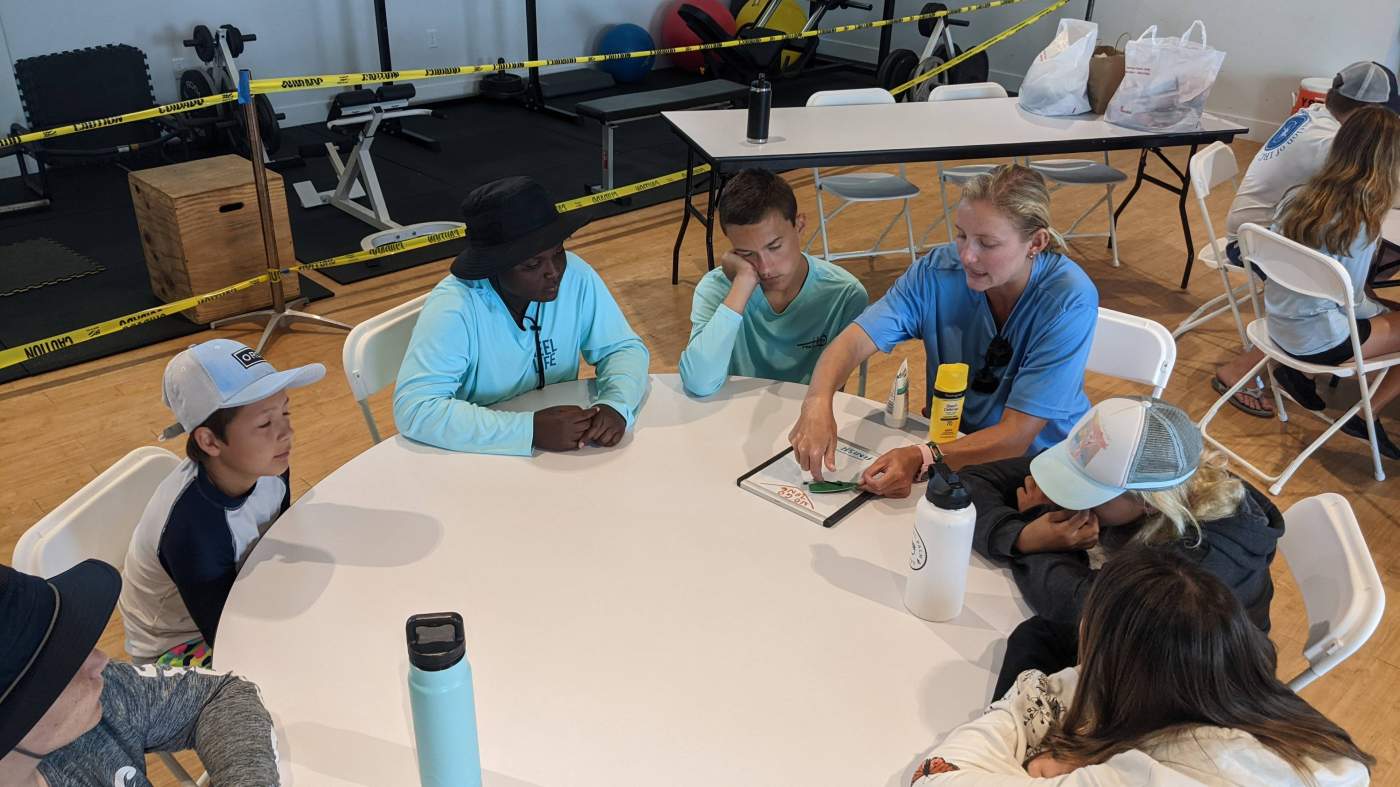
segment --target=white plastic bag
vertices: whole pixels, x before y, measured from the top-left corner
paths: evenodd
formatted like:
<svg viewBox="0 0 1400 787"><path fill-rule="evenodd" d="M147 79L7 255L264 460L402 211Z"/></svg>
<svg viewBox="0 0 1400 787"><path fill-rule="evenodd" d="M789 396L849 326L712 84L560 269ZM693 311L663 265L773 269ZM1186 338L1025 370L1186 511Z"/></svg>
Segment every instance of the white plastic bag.
<svg viewBox="0 0 1400 787"><path fill-rule="evenodd" d="M1061 19L1054 39L1033 61L1020 87L1018 102L1021 108L1036 114L1051 116L1075 115L1089 111L1090 105L1086 90L1090 65L1097 37L1097 23L1074 19Z"/></svg>
<svg viewBox="0 0 1400 787"><path fill-rule="evenodd" d="M1197 19L1181 37L1156 38L1157 26L1149 27L1138 39L1128 42L1125 52L1125 75L1109 105L1105 118L1109 122L1131 128L1152 131L1187 131L1197 129L1210 91L1226 54L1207 45L1204 23ZM1191 41L1192 32L1200 28L1200 44Z"/></svg>

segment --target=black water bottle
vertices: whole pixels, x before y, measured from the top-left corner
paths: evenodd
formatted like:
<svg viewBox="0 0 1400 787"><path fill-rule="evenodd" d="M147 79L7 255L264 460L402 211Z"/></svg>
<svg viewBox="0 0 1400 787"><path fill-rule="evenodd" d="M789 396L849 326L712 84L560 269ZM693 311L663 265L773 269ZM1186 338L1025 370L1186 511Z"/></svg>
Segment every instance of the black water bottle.
<svg viewBox="0 0 1400 787"><path fill-rule="evenodd" d="M751 82L748 107L747 128L747 139L750 143L761 144L767 141L769 133L769 119L772 98L771 85L766 79L764 74L760 73L757 80Z"/></svg>

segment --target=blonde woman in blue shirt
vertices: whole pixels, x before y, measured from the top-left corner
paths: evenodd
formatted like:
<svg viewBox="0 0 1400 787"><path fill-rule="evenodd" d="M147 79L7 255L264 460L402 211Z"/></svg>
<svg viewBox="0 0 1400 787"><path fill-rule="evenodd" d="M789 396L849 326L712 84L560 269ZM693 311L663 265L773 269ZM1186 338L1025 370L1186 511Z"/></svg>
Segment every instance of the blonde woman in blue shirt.
<svg viewBox="0 0 1400 787"><path fill-rule="evenodd" d="M854 276L837 265L802 253L800 237L806 224L790 185L781 176L763 169L743 169L726 183L717 207L721 228L733 249L723 255L720 268L710 271L698 284L693 298L691 339L680 357L679 372L686 391L694 396L708 396L721 389L730 374L807 384L824 348L867 306L866 290Z"/></svg>
<svg viewBox="0 0 1400 787"><path fill-rule="evenodd" d="M600 276L580 258L564 250L563 242L587 221L576 214L559 214L545 189L529 177L510 177L474 189L462 204L468 245L452 264L451 273L431 291L415 328L395 386L394 415L398 430L410 439L451 450L492 454L529 455L534 449L568 451L590 444L615 446L632 423L646 389L649 352L627 322ZM596 391L590 407L568 405L521 413L492 410L489 406L549 384L577 379L580 355L597 370Z"/></svg>
<svg viewBox="0 0 1400 787"><path fill-rule="evenodd" d="M934 248L914 265L826 349L815 371L800 416L789 437L799 464L819 479L823 470L833 469L836 432L832 398L841 383L865 359L909 339L921 339L925 349L927 390L931 394L938 364L965 363L973 370L960 422L965 436L940 448L952 468L1036 453L1061 441L1089 407L1082 385L1097 318L1099 294L1088 277L1066 254L1061 240L1050 226L1050 199L1042 176L1023 166L1003 165L965 185L955 215L956 242ZM888 497L906 497L916 476L932 462L933 449L915 445L886 452L860 478L863 488Z"/></svg>

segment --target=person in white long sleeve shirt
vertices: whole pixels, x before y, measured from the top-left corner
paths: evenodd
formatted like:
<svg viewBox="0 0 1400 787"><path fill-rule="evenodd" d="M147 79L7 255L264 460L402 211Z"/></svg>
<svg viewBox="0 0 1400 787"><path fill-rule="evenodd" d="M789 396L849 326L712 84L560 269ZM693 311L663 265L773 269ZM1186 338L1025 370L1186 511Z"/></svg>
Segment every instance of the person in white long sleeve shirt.
<svg viewBox="0 0 1400 787"><path fill-rule="evenodd" d="M913 772L912 786L1041 784L1065 787L1131 785L1316 785L1323 787L1369 784L1373 757L1359 749L1348 734L1277 680L1275 651L1228 588L1212 575L1171 550L1140 548L1107 563L1087 600L1081 624L1080 665L1049 676L1034 670L1023 672L1011 690L979 718L953 730Z"/></svg>

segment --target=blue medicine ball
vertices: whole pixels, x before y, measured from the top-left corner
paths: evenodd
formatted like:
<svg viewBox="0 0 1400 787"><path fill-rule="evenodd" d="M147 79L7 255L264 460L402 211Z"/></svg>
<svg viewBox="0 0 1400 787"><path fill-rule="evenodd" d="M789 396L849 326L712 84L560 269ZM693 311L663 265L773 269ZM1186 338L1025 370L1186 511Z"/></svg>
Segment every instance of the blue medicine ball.
<svg viewBox="0 0 1400 787"><path fill-rule="evenodd" d="M607 54L651 50L656 47L651 36L644 28L634 24L624 23L613 26L601 38L598 54ZM602 69L612 75L618 83L633 83L642 81L651 70L655 57L649 56L644 58L630 58L606 61L599 64Z"/></svg>

